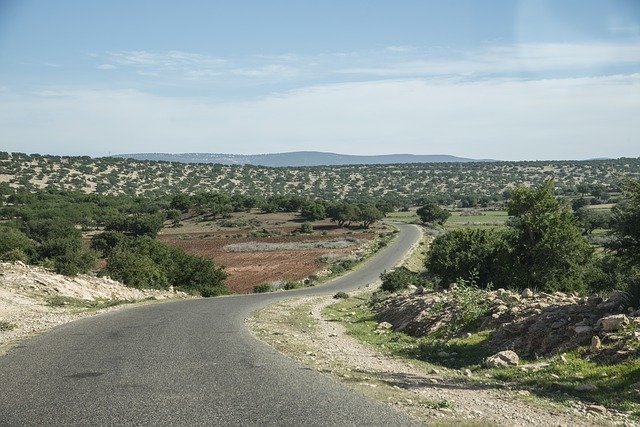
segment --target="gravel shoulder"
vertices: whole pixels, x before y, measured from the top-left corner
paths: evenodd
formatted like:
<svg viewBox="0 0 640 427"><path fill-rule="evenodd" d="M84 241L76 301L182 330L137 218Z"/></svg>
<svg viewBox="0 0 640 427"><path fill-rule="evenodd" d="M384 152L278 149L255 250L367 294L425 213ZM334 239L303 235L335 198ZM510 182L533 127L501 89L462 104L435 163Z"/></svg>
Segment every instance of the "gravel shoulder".
<svg viewBox="0 0 640 427"><path fill-rule="evenodd" d="M525 390L514 390L504 387L471 381L453 370L419 367L410 361L386 355L377 349L348 336L342 323L325 320L321 313L323 308L336 301L329 296L287 300L267 307L255 313L246 323L254 335L305 366L327 374L366 395L400 409L427 424L460 425L582 426L597 425L632 425L629 420L617 418L613 415L583 414L575 408L564 407L559 404L536 397ZM361 291L368 292L379 284L373 284Z"/></svg>

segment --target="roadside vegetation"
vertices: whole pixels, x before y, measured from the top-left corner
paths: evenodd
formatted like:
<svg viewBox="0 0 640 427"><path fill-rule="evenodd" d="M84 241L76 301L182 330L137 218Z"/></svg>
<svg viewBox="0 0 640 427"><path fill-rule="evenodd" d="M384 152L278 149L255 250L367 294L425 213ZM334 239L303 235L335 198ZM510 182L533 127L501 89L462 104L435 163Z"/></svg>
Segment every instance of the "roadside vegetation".
<svg viewBox="0 0 640 427"><path fill-rule="evenodd" d="M597 210L579 203L573 205L555 195L553 181L548 181L537 187L514 188L506 208L506 215L490 213L495 224L486 225L484 215L470 215L462 227L462 215L448 217L445 223L434 217L425 222L433 229L441 230L426 253L424 270L412 271L404 267L382 274L382 288L367 298L345 298L323 310L325 318L342 322L350 334L386 353L415 361L426 370L436 367L446 374L491 387L508 386L573 406L579 411L602 414L612 411L640 419L640 256L640 180L628 180L622 183L618 202ZM602 237L597 240L591 238L595 233ZM503 362L492 362L504 356Z"/></svg>

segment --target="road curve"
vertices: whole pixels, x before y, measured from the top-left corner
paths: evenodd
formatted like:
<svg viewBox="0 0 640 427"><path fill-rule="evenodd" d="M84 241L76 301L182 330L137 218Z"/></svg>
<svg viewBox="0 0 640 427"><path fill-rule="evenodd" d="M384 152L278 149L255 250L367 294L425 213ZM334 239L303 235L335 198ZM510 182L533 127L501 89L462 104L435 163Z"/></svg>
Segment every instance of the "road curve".
<svg viewBox="0 0 640 427"><path fill-rule="evenodd" d="M416 226L399 224L400 234L387 248L352 273L321 286L286 292L191 300L149 305L114 312L76 321L25 341L0 359L0 425L341 425L409 425L415 422L384 405L366 398L329 378L299 365L254 338L245 327L244 320L255 310L280 299L348 291L375 281L383 270L392 269L421 236Z"/></svg>

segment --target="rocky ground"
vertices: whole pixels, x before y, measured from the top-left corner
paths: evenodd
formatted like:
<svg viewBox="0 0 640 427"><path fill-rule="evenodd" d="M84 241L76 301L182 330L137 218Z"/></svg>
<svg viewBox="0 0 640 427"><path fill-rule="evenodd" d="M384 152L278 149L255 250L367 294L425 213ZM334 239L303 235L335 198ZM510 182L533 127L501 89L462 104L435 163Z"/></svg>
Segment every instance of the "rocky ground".
<svg viewBox="0 0 640 427"><path fill-rule="evenodd" d="M386 402L394 407L406 411L426 423L441 422L447 425L471 424L476 425L529 425L550 426L599 425L634 425L626 417L610 412L599 413L598 408L589 409L587 404L576 403L571 406L564 406L537 398L526 390L465 379L465 373L450 369L419 367L405 360L389 356L348 336L342 323L325 320L321 314L322 308L336 301L326 297L322 298L290 300L268 307L257 313L246 322L257 337L309 367L332 375L337 379L369 396ZM410 330L418 325L407 321L408 317L403 320L397 317L387 319ZM488 316L497 322L500 316ZM381 328L392 327L381 322Z"/></svg>
<svg viewBox="0 0 640 427"><path fill-rule="evenodd" d="M110 279L83 275L72 278L53 273L41 267L28 266L20 262L14 263L0 263L0 351L20 338L44 331L58 325L86 316L122 307L124 303L129 303L172 298L184 298L188 296L181 292L132 289Z"/></svg>
<svg viewBox="0 0 640 427"><path fill-rule="evenodd" d="M502 289L490 292L484 292L475 296L482 299L484 314L478 319L479 330L492 330L487 344L496 351L512 350L520 356L531 358L556 354L584 345L592 344L592 356L612 362L618 362L640 355L637 344L640 339L640 310L630 309L623 293L614 292L607 299L597 296L579 297L575 294L534 292L527 289L520 294ZM377 304L374 308L379 320L390 323L393 329L415 336L423 336L442 329L447 329L459 312L460 298L455 289L436 292L427 292L422 289L412 289L407 292L392 296Z"/></svg>

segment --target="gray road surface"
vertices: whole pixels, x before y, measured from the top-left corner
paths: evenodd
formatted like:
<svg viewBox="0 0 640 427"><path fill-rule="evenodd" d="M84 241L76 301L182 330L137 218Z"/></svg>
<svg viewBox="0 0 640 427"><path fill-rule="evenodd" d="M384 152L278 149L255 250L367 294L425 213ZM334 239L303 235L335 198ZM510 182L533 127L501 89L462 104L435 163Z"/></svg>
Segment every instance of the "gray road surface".
<svg viewBox="0 0 640 427"><path fill-rule="evenodd" d="M244 320L253 311L280 299L348 291L375 281L383 270L390 270L419 238L417 226L398 225L402 233L387 248L357 270L326 285L286 292L179 301L127 309L76 321L25 341L0 359L0 425L294 425L409 425L412 420L384 405L366 398L332 380L294 362L254 338L245 327Z"/></svg>

